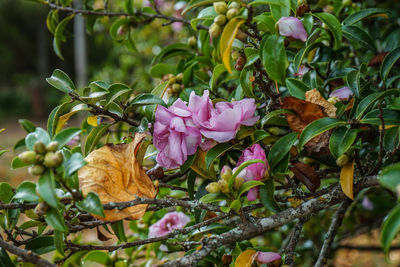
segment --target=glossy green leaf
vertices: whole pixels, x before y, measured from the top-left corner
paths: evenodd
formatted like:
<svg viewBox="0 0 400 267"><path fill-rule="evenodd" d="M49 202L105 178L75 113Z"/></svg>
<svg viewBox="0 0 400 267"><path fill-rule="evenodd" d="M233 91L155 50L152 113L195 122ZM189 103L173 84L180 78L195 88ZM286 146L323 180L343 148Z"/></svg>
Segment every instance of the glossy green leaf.
<svg viewBox="0 0 400 267"><path fill-rule="evenodd" d="M218 158L222 156L221 155L230 150L238 146L239 144L224 143L220 143L210 149L207 153L205 159L207 169L210 168L211 164Z"/></svg>
<svg viewBox="0 0 400 267"><path fill-rule="evenodd" d="M56 249L61 255L65 256L64 249L65 251L64 237L64 233L62 231L54 230L54 241Z"/></svg>
<svg viewBox="0 0 400 267"><path fill-rule="evenodd" d="M122 220L115 222L111 223L111 228L112 228L114 233L117 237L119 241L127 242L127 236L126 238L124 227L123 220Z"/></svg>
<svg viewBox="0 0 400 267"><path fill-rule="evenodd" d="M74 83L72 81L66 73L61 70L57 69L56 69L49 78L46 78L46 81L51 85L57 89L65 93L68 93L76 90Z"/></svg>
<svg viewBox="0 0 400 267"><path fill-rule="evenodd" d="M251 78L253 75L253 70L249 68L245 68L241 71L240 76L240 83L243 90L246 96L250 97L255 98L255 96L253 90L253 84L251 80Z"/></svg>
<svg viewBox="0 0 400 267"><path fill-rule="evenodd" d="M267 124L268 124L269 120L277 116L288 113L292 113L292 111L284 109L279 109L272 111L268 113L262 118L261 123L261 128L265 127L263 126Z"/></svg>
<svg viewBox="0 0 400 267"><path fill-rule="evenodd" d="M268 162L271 169L288 154L291 148L294 144L297 139L298 134L294 132L280 138L272 147L267 157Z"/></svg>
<svg viewBox="0 0 400 267"><path fill-rule="evenodd" d="M366 32L362 29L356 26L350 25L348 26L343 26L342 29L343 36L349 40L350 40L368 49L375 51L376 49L374 42L368 33Z"/></svg>
<svg viewBox="0 0 400 267"><path fill-rule="evenodd" d="M59 144L59 148L63 147L65 145L75 137L81 133L81 129L79 128L67 128L58 133L54 138L54 141L57 141Z"/></svg>
<svg viewBox="0 0 400 267"><path fill-rule="evenodd" d="M0 249L0 267L15 267L14 263L11 260L8 254L5 249L1 248Z"/></svg>
<svg viewBox="0 0 400 267"><path fill-rule="evenodd" d="M66 40L66 38L64 34L65 29L70 20L73 19L73 18L75 14L73 14L69 16L64 18L56 27L53 42L53 49L58 57L63 60L64 60L64 58L61 51L61 42L65 42ZM55 87L58 89L60 88Z"/></svg>
<svg viewBox="0 0 400 267"><path fill-rule="evenodd" d="M287 1L275 0L254 0L249 3L249 5L253 6L260 5L276 5L281 6L285 4L286 2Z"/></svg>
<svg viewBox="0 0 400 267"><path fill-rule="evenodd" d="M347 81L347 84L357 98L358 97L360 96L360 71L352 71L348 73L346 77Z"/></svg>
<svg viewBox="0 0 400 267"><path fill-rule="evenodd" d="M109 92L106 97L107 104L105 105L107 106L119 97L124 95L132 91L132 89L128 86L124 84L118 83L114 83L116 84L112 84L108 89Z"/></svg>
<svg viewBox="0 0 400 267"><path fill-rule="evenodd" d="M36 128L34 132L29 133L25 138L25 142L26 146L29 150L33 150L34 145L38 140L46 145L51 142L51 139L49 135L46 131L39 127L37 128Z"/></svg>
<svg viewBox="0 0 400 267"><path fill-rule="evenodd" d="M235 179L244 168L253 164L260 163L265 164L267 163L262 160L258 159L253 159L255 160L249 160L242 163L236 170L229 179L228 184L230 189L231 189L235 180Z"/></svg>
<svg viewBox="0 0 400 267"><path fill-rule="evenodd" d="M14 195L13 189L8 183L2 182L0 184L0 201L4 203L10 203L10 202Z"/></svg>
<svg viewBox="0 0 400 267"><path fill-rule="evenodd" d="M95 149L99 141L103 135L108 129L112 124L102 124L98 126L91 131L88 136L85 143L85 156L86 156L92 151Z"/></svg>
<svg viewBox="0 0 400 267"><path fill-rule="evenodd" d="M36 193L36 184L32 182L28 181L23 181L16 189L16 193L14 197L14 199L19 199L25 201L31 202L35 202L39 200L39 198Z"/></svg>
<svg viewBox="0 0 400 267"><path fill-rule="evenodd" d="M385 150L386 151L388 152L392 150L399 144L400 138L400 127L398 126L387 129L385 132L383 145Z"/></svg>
<svg viewBox="0 0 400 267"><path fill-rule="evenodd" d="M382 92L378 92L371 94L366 97L358 104L355 112L355 116L357 120L360 120L363 116L366 111L373 105L375 104L375 102L384 97L389 95L393 95L400 94L400 89L392 89Z"/></svg>
<svg viewBox="0 0 400 267"><path fill-rule="evenodd" d="M184 164L180 166L181 173L184 173L190 168L194 161L196 157L196 155L197 153L194 154L189 156L185 163Z"/></svg>
<svg viewBox="0 0 400 267"><path fill-rule="evenodd" d="M376 8L370 8L366 9L362 9L353 13L343 20L343 24L345 25L349 25L354 24L361 20L370 16L380 14L384 14L388 13L388 11L384 9Z"/></svg>
<svg viewBox="0 0 400 267"><path fill-rule="evenodd" d="M53 109L48 118L47 125L47 130L50 136L54 136L54 135L56 132L57 127L60 116L65 112L68 105L72 103L70 102L66 102L60 105L59 105Z"/></svg>
<svg viewBox="0 0 400 267"><path fill-rule="evenodd" d="M337 49L340 47L342 39L342 31L340 23L337 18L333 15L329 13L312 13L312 15L316 17L327 25L328 29L330 30L334 38L334 48Z"/></svg>
<svg viewBox="0 0 400 267"><path fill-rule="evenodd" d="M220 1L218 0L191 0L189 3L182 12L181 14L183 15L189 11L195 8L202 6L204 6L212 4L214 2Z"/></svg>
<svg viewBox="0 0 400 267"><path fill-rule="evenodd" d="M274 19L278 21L281 17L286 17L290 15L290 0L280 0L281 4L282 5L270 4L271 13L274 18Z"/></svg>
<svg viewBox="0 0 400 267"><path fill-rule="evenodd" d="M351 146L354 142L357 136L357 129L353 129L345 127L338 127L332 134L330 138L329 144L329 148L332 154L335 158L337 158L347 152L347 151Z"/></svg>
<svg viewBox="0 0 400 267"><path fill-rule="evenodd" d="M103 207L99 198L97 194L93 192L89 192L88 194L83 200L76 203L76 206L82 210L102 217L105 217Z"/></svg>
<svg viewBox="0 0 400 267"><path fill-rule="evenodd" d="M299 51L296 55L294 59L294 70L297 72L304 59L309 53L311 51L314 49L323 45L322 43L316 41L310 44L309 44L304 48Z"/></svg>
<svg viewBox="0 0 400 267"><path fill-rule="evenodd" d="M299 138L299 147L301 148L309 141L316 136L325 132L333 128L346 124L346 122L335 118L325 117L327 118L322 118L314 121L308 125L306 127L302 132Z"/></svg>
<svg viewBox="0 0 400 267"><path fill-rule="evenodd" d="M112 261L108 253L101 251L90 251L83 259L83 264L85 265L90 263L87 262L95 262L101 264L105 266L112 266Z"/></svg>
<svg viewBox="0 0 400 267"><path fill-rule="evenodd" d="M289 78L287 79L286 80L286 85L289 91L290 95L300 99L305 99L305 92L306 92L312 89L300 80L293 78Z"/></svg>
<svg viewBox="0 0 400 267"><path fill-rule="evenodd" d="M57 197L55 190L55 180L53 175L51 171L46 171L44 174L39 177L37 187L38 191L40 195L44 200L47 204L54 208L58 208L62 207Z"/></svg>
<svg viewBox="0 0 400 267"><path fill-rule="evenodd" d="M30 164L27 164L21 161L18 156L14 158L13 159L11 163L11 168L14 169L20 168L23 167L30 166Z"/></svg>
<svg viewBox="0 0 400 267"><path fill-rule="evenodd" d="M191 169L187 175L187 187L190 200L194 200L195 196L194 194L195 192L195 184L197 176L196 172L192 170Z"/></svg>
<svg viewBox="0 0 400 267"><path fill-rule="evenodd" d="M378 178L380 184L385 187L393 191L393 192L397 192L397 188L400 184L400 178L399 180L400 174L400 163L397 163L386 167L379 173Z"/></svg>
<svg viewBox="0 0 400 267"><path fill-rule="evenodd" d="M220 54L222 61L226 69L229 73L232 73L231 66L230 67L231 52L231 48L239 28L246 20L242 18L238 17L235 17L229 21L224 27L219 44Z"/></svg>
<svg viewBox="0 0 400 267"><path fill-rule="evenodd" d="M284 45L284 38L276 35L270 35L263 38L266 38L264 42L262 47L260 47L261 59L266 71L268 74L270 79L277 81L282 84L284 84L286 76L286 70L288 66L288 61L286 55L286 51Z"/></svg>
<svg viewBox="0 0 400 267"><path fill-rule="evenodd" d="M161 78L165 75L167 74L171 74L175 73L176 68L177 67L170 64L160 63L151 67L150 71L150 75L153 77L157 78Z"/></svg>
<svg viewBox="0 0 400 267"><path fill-rule="evenodd" d="M48 225L61 232L67 232L67 228L64 222L64 219L58 209L54 208L50 208L50 209L46 211L45 218L45 220Z"/></svg>
<svg viewBox="0 0 400 267"><path fill-rule="evenodd" d="M259 193L261 202L264 206L267 209L275 213L277 213L281 211L281 209L277 203L274 197L275 189L274 181L273 179L269 179L264 182L266 184L262 186L260 186Z"/></svg>
<svg viewBox="0 0 400 267"><path fill-rule="evenodd" d="M68 177L72 175L82 167L86 165L87 163L81 153L73 153L71 157L68 160L64 161L63 165L66 172L65 175Z"/></svg>
<svg viewBox="0 0 400 267"><path fill-rule="evenodd" d="M51 236L41 236L31 240L26 244L25 249L26 250L31 250L31 251L40 255L45 254L47 253L55 250L54 238Z"/></svg>
<svg viewBox="0 0 400 267"><path fill-rule="evenodd" d="M387 54L382 63L381 68L381 77L385 83L391 70L394 65L400 58L400 47L399 47L389 52L391 53Z"/></svg>
<svg viewBox="0 0 400 267"><path fill-rule="evenodd" d="M397 204L390 212L387 217L383 223L381 231L381 244L385 253L388 253L392 242L398 233L400 229L400 204Z"/></svg>
<svg viewBox="0 0 400 267"><path fill-rule="evenodd" d="M238 198L240 198L242 194L248 191L252 188L259 186L263 186L264 184L263 182L255 180L245 182L239 189L238 192Z"/></svg>
<svg viewBox="0 0 400 267"><path fill-rule="evenodd" d="M200 201L204 203L209 203L218 202L224 200L226 200L227 197L224 194L220 193L209 193L200 198Z"/></svg>
<svg viewBox="0 0 400 267"><path fill-rule="evenodd" d="M19 119L18 122L24 130L28 133L34 132L36 128L36 127L31 121L24 119Z"/></svg>
<svg viewBox="0 0 400 267"><path fill-rule="evenodd" d="M216 82L218 78L222 74L227 71L224 65L223 64L219 64L214 67L212 76L209 83L210 88L214 91L216 86Z"/></svg>
<svg viewBox="0 0 400 267"><path fill-rule="evenodd" d="M134 98L130 103L130 105L159 105L166 106L165 102L159 97L155 95L151 94L141 94Z"/></svg>

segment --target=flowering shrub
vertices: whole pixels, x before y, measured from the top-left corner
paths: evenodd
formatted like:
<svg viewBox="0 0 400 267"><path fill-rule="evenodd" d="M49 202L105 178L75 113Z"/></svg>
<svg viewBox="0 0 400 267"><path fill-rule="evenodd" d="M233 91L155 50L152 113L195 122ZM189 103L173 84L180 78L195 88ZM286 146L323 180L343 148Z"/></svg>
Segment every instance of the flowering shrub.
<svg viewBox="0 0 400 267"><path fill-rule="evenodd" d="M400 151L400 72L398 68L400 51L398 11L369 6L372 2L328 1L251 0L247 1L192 1L188 2L146 1L142 4L132 1L85 1L81 10L69 1L35 1L50 8L46 24L54 37L53 44L55 53L62 58L62 43L68 40L67 27L74 16L86 16L88 29L102 35L106 27L115 41L131 50L133 57L140 53L142 36L135 35L141 27L172 25L176 32L170 43L156 47L149 75L153 80L154 88L137 88L116 82L94 81L84 88L77 88L69 75L57 68L46 81L65 95L63 102L49 114L46 130L27 120L19 120L27 135L15 145L18 155L13 159L12 168L29 167L30 177L15 188L0 182L0 262L6 266L25 266L28 261L37 266L83 266L93 262L108 266L305 266L330 264L333 252L341 248L341 240L381 226L381 246L386 254L399 229L400 209L397 199L400 192ZM80 127L68 127L67 122L77 112L83 120ZM95 229L98 241L88 241L86 229Z"/></svg>

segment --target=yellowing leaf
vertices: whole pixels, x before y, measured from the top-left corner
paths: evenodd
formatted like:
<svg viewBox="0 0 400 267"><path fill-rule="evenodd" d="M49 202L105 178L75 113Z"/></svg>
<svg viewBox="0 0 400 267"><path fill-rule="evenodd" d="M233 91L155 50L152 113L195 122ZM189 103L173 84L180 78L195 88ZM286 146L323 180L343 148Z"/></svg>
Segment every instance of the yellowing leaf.
<svg viewBox="0 0 400 267"><path fill-rule="evenodd" d="M340 175L340 183L342 190L346 196L347 196L353 200L354 200L353 189L354 168L354 159L353 161L348 163L342 167Z"/></svg>
<svg viewBox="0 0 400 267"><path fill-rule="evenodd" d="M225 65L225 67L229 73L232 73L230 62L231 55L230 54L232 45L235 38L238 30L241 25L245 22L245 19L237 17L229 21L225 27L224 28L220 41L220 52L223 64Z"/></svg>
<svg viewBox="0 0 400 267"><path fill-rule="evenodd" d="M205 160L206 154L207 153L200 149L197 152L196 156L191 167L195 172L204 177L213 178L215 177L215 173L213 168L211 167L208 169L207 169Z"/></svg>
<svg viewBox="0 0 400 267"><path fill-rule="evenodd" d="M119 202L132 201L138 197L153 198L156 196L156 190L151 180L141 166L136 158L136 155L142 141L147 136L144 134L135 134L133 142L126 144L111 145L106 145L99 149L93 151L84 159L89 163L79 170L78 174L80 186L84 195L93 192L97 193L102 204L113 202ZM105 218L94 215L92 215L105 221L115 221L127 218L130 219L138 219L142 217L147 208L148 204L141 204L120 210L116 209L104 211L106 216Z"/></svg>
<svg viewBox="0 0 400 267"><path fill-rule="evenodd" d="M245 250L238 256L235 262L235 267L251 267L256 257L257 253L255 250Z"/></svg>
<svg viewBox="0 0 400 267"><path fill-rule="evenodd" d="M60 132L71 117L73 115L80 110L74 110L76 111L72 111L63 115L59 117L58 123L56 129L56 134Z"/></svg>
<svg viewBox="0 0 400 267"><path fill-rule="evenodd" d="M4 132L5 130L5 128L1 128L3 129L0 129L0 133Z"/></svg>
<svg viewBox="0 0 400 267"><path fill-rule="evenodd" d="M97 119L97 115L93 115L87 118L87 123L92 126L95 127L99 126L98 125Z"/></svg>

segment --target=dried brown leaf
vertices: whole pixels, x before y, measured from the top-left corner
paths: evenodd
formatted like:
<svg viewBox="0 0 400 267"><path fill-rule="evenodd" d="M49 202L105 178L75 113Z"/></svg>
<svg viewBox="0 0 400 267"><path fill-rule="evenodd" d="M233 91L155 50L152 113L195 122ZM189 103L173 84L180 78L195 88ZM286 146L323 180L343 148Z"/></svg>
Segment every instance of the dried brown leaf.
<svg viewBox="0 0 400 267"><path fill-rule="evenodd" d="M81 189L84 195L93 192L97 193L102 203L131 201L139 197L154 198L156 195L156 190L151 180L141 166L136 158L136 155L142 141L147 136L144 134L136 134L133 141L127 144L107 145L90 153L85 159L89 163L79 170L78 175ZM116 209L110 210L105 210L105 218L92 215L98 218L107 221L115 221L127 218L130 219L138 219L142 217L146 210L148 205L142 204L120 210Z"/></svg>
<svg viewBox="0 0 400 267"><path fill-rule="evenodd" d="M305 93L306 99L306 101L322 106L324 111L329 117L336 118L336 112L337 108L332 104L325 99L320 93L317 89L312 89L314 90L310 90Z"/></svg>
<svg viewBox="0 0 400 267"><path fill-rule="evenodd" d="M311 192L315 192L315 190L319 188L320 184L320 179L318 175L312 166L305 164L301 162L297 162L292 165L294 166L289 169L294 173L294 174L296 178L302 182Z"/></svg>

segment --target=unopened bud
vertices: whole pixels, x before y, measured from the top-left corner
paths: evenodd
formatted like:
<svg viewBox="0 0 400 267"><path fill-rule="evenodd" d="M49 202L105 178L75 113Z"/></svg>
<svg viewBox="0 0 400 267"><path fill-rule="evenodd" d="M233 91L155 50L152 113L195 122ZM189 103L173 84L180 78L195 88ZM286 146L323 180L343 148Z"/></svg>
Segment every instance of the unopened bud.
<svg viewBox="0 0 400 267"><path fill-rule="evenodd" d="M210 27L209 31L210 35L214 38L216 38L220 35L222 31L221 27L217 24L213 23Z"/></svg>
<svg viewBox="0 0 400 267"><path fill-rule="evenodd" d="M26 151L18 155L18 157L23 163L27 164L31 164L35 163L36 157L36 153L33 151Z"/></svg>
<svg viewBox="0 0 400 267"><path fill-rule="evenodd" d="M213 6L214 6L215 11L219 14L224 14L226 13L228 8L226 3L221 1L222 2L214 2Z"/></svg>
<svg viewBox="0 0 400 267"><path fill-rule="evenodd" d="M334 97L330 97L327 101L332 104L334 105L338 102L339 98L336 96L332 96Z"/></svg>
<svg viewBox="0 0 400 267"><path fill-rule="evenodd" d="M64 158L62 153L60 152L62 151L58 151L57 150L56 155L58 161L58 165L59 165L63 162Z"/></svg>
<svg viewBox="0 0 400 267"><path fill-rule="evenodd" d="M324 5L323 11L326 13L334 14L334 7L331 5L326 5L325 7Z"/></svg>
<svg viewBox="0 0 400 267"><path fill-rule="evenodd" d="M44 144L45 143L43 143L39 141L38 141L34 144L34 148L33 146L35 152L39 154L45 154L46 152L46 148Z"/></svg>
<svg viewBox="0 0 400 267"><path fill-rule="evenodd" d="M236 70L241 71L244 67L246 62L246 58L242 56L240 56L236 61L235 66L234 66Z"/></svg>
<svg viewBox="0 0 400 267"><path fill-rule="evenodd" d="M220 188L217 182L211 182L213 183L209 183L206 187L207 192L212 193L218 193L220 192Z"/></svg>
<svg viewBox="0 0 400 267"><path fill-rule="evenodd" d="M296 15L300 17L301 17L306 13L310 11L310 8L308 4L306 3L304 4L302 4L298 5L296 12ZM301 1L302 2L307 2L305 1L300 0L300 1L297 1L299 2Z"/></svg>
<svg viewBox="0 0 400 267"><path fill-rule="evenodd" d="M240 3L235 1L234 1L230 3L228 7L230 9L234 9L232 8L238 9L242 8L241 7Z"/></svg>
<svg viewBox="0 0 400 267"><path fill-rule="evenodd" d="M30 174L34 176L38 176L44 173L45 169L42 165L34 165L32 166L28 169L28 170Z"/></svg>
<svg viewBox="0 0 400 267"><path fill-rule="evenodd" d="M234 189L237 190L244 184L245 180L241 177L236 177L233 185Z"/></svg>
<svg viewBox="0 0 400 267"><path fill-rule="evenodd" d="M183 76L183 73L180 73L176 75L176 78L177 82L182 82L184 74Z"/></svg>
<svg viewBox="0 0 400 267"><path fill-rule="evenodd" d="M349 157L345 154L341 156L336 160L336 164L341 167L345 165L349 162Z"/></svg>
<svg viewBox="0 0 400 267"><path fill-rule="evenodd" d="M230 193L229 192L229 188L228 184L225 180L221 179L218 181L218 185L221 191L222 192L226 194Z"/></svg>
<svg viewBox="0 0 400 267"><path fill-rule="evenodd" d="M236 61L240 56L241 54L237 51L233 51L231 55L232 59L232 60Z"/></svg>
<svg viewBox="0 0 400 267"><path fill-rule="evenodd" d="M48 204L44 202L39 202L37 206L36 206L34 210L35 214L41 217L42 216L44 216L49 208Z"/></svg>
<svg viewBox="0 0 400 267"><path fill-rule="evenodd" d="M175 93L179 93L181 91L181 87L178 83L174 83L172 86L172 91Z"/></svg>
<svg viewBox="0 0 400 267"><path fill-rule="evenodd" d="M229 181L229 180L232 175L232 170L229 166L225 165L225 167L224 165L221 171L221 175L220 175L223 180L228 181Z"/></svg>
<svg viewBox="0 0 400 267"><path fill-rule="evenodd" d="M59 166L62 161L62 154L60 153L48 152L45 156L43 164L47 167L50 168L55 168ZM60 156L61 154L61 158Z"/></svg>
<svg viewBox="0 0 400 267"><path fill-rule="evenodd" d="M232 8L228 10L226 14L227 19L230 20L239 14L239 9L235 8Z"/></svg>
<svg viewBox="0 0 400 267"><path fill-rule="evenodd" d="M226 22L227 19L225 15L221 14L217 16L214 19L214 23L218 24L219 26L223 26Z"/></svg>
<svg viewBox="0 0 400 267"><path fill-rule="evenodd" d="M348 6L352 5L352 0L343 0L342 2L343 6Z"/></svg>
<svg viewBox="0 0 400 267"><path fill-rule="evenodd" d="M195 47L197 43L196 37L192 36L188 39L188 45L192 47Z"/></svg>
<svg viewBox="0 0 400 267"><path fill-rule="evenodd" d="M49 143L46 147L47 152L53 152L57 151L59 144L57 141L53 141Z"/></svg>

